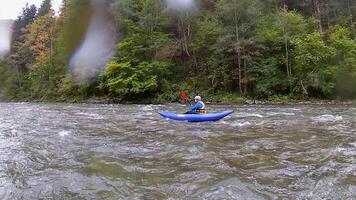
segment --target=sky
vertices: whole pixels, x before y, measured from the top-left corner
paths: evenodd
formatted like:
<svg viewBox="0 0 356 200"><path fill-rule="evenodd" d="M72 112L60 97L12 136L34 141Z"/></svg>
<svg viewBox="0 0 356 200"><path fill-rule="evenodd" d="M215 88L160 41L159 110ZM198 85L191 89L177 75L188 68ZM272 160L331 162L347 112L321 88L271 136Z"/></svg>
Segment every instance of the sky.
<svg viewBox="0 0 356 200"><path fill-rule="evenodd" d="M18 15L19 15L26 3L33 4L34 4L38 7L40 6L43 0L1 0L0 3L0 20L3 19L16 19ZM52 4L57 13L61 4L62 0L52 0Z"/></svg>

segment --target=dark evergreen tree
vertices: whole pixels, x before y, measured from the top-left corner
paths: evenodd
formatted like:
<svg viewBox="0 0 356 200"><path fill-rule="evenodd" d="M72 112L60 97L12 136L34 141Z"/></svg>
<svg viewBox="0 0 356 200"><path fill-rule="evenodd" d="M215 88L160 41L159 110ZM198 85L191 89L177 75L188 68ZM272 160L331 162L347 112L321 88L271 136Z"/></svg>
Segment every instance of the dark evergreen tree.
<svg viewBox="0 0 356 200"><path fill-rule="evenodd" d="M12 47L16 46L16 43L22 40L21 36L24 35L23 30L26 26L32 22L33 22L36 17L37 9L35 5L28 6L30 5L28 4L26 4L26 5L22 12L15 21L13 26L12 41ZM14 50L15 49L12 49L12 53Z"/></svg>
<svg viewBox="0 0 356 200"><path fill-rule="evenodd" d="M51 9L52 5L51 4L51 0L44 0L41 5L39 9L38 8L38 12L37 16L43 16L49 13Z"/></svg>

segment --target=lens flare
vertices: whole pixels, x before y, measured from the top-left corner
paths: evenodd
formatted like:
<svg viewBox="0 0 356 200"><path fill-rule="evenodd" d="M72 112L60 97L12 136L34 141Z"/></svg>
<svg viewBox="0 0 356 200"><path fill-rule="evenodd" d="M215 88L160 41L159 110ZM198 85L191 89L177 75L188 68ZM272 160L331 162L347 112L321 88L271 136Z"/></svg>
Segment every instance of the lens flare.
<svg viewBox="0 0 356 200"><path fill-rule="evenodd" d="M166 0L166 1L168 8L180 11L192 9L190 8L194 7L195 1L193 0Z"/></svg>
<svg viewBox="0 0 356 200"><path fill-rule="evenodd" d="M92 0L92 5L94 10L90 22L87 32L83 41L81 45L73 55L70 60L70 67L73 74L76 80L81 82L85 82L89 81L98 76L114 53L115 48L117 39L116 26L113 16L108 12L106 2L97 0Z"/></svg>
<svg viewBox="0 0 356 200"><path fill-rule="evenodd" d="M11 29L13 21L9 20L0 20L0 58L4 58L9 52L10 51L11 35Z"/></svg>

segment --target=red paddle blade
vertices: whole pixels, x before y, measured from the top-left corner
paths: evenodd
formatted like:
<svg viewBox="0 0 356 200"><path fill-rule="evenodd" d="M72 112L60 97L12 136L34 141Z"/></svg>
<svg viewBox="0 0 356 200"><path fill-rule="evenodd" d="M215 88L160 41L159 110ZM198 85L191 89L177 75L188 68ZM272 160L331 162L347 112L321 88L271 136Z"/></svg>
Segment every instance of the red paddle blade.
<svg viewBox="0 0 356 200"><path fill-rule="evenodd" d="M189 100L189 98L186 93L185 91L181 91L181 97L185 100Z"/></svg>

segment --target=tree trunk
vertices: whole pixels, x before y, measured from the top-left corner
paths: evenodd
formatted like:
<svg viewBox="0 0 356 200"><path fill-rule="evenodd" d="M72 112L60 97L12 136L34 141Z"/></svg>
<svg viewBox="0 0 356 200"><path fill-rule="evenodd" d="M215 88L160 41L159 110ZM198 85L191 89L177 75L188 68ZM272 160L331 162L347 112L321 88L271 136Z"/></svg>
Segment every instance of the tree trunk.
<svg viewBox="0 0 356 200"><path fill-rule="evenodd" d="M286 58L285 59L287 74L288 79L290 80L291 77L289 76L291 76L289 64L289 53L288 40L287 36L283 37L285 38L285 54Z"/></svg>
<svg viewBox="0 0 356 200"><path fill-rule="evenodd" d="M196 74L201 73L202 73L202 70L200 69L199 68L198 60L195 54L193 54L192 59L194 63L194 70Z"/></svg>
<svg viewBox="0 0 356 200"><path fill-rule="evenodd" d="M321 34L323 32L322 21L322 13L321 8L322 10L320 0L312 0L313 7L314 11L314 14L315 18L318 20L319 30Z"/></svg>
<svg viewBox="0 0 356 200"><path fill-rule="evenodd" d="M352 6L350 2L352 0L349 0L347 1L348 5L348 9L350 17L350 29L353 25L353 16L352 12L351 7Z"/></svg>
<svg viewBox="0 0 356 200"><path fill-rule="evenodd" d="M238 53L238 72L239 76L238 74L239 78L238 76L239 80L239 84L238 82L239 86L239 93L242 94L242 80L241 65L241 59L240 50Z"/></svg>
<svg viewBox="0 0 356 200"><path fill-rule="evenodd" d="M189 48L189 43L191 36L191 25L185 23L183 17L179 17L178 22L178 31L180 35L181 39L181 47L183 52L189 57L190 57Z"/></svg>
<svg viewBox="0 0 356 200"><path fill-rule="evenodd" d="M53 27L51 27L50 32L50 66L48 70L48 85L51 86L51 71L53 68Z"/></svg>
<svg viewBox="0 0 356 200"><path fill-rule="evenodd" d="M242 79L241 70L241 59L240 42L239 30L238 19L238 15L236 10L235 13L235 26L236 42L236 50L237 54L238 68L238 79L239 93L242 94L242 82L241 77Z"/></svg>
<svg viewBox="0 0 356 200"><path fill-rule="evenodd" d="M19 67L15 67L17 68L17 82L19 89L22 89L22 85L20 80L21 78L20 79L21 75L20 76L21 69L20 71Z"/></svg>
<svg viewBox="0 0 356 200"><path fill-rule="evenodd" d="M244 95L246 95L247 91L247 69L246 64L247 66L246 61L246 57L244 60Z"/></svg>

